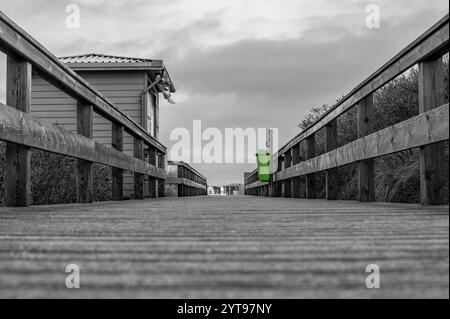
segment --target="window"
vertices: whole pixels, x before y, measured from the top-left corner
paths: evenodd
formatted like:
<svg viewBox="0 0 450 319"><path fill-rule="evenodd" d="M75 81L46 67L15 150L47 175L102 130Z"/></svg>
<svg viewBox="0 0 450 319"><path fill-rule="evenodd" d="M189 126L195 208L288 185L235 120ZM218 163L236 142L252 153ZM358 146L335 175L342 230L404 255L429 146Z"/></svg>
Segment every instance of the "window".
<svg viewBox="0 0 450 319"><path fill-rule="evenodd" d="M155 137L155 104L153 100L153 98L151 94L147 93L146 96L147 101L146 104L147 107L146 112L146 126L147 130L151 136Z"/></svg>

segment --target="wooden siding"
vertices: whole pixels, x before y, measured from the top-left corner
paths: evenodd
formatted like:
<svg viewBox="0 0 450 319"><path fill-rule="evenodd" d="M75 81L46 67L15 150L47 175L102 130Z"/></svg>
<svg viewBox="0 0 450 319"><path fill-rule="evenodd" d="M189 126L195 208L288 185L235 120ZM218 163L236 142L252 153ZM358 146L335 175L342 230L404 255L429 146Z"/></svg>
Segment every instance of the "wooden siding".
<svg viewBox="0 0 450 319"><path fill-rule="evenodd" d="M145 81L144 72L138 71L122 71L118 72L104 71L98 71L94 72L79 72L78 74L101 93L129 116L135 122L142 125L142 107L140 94L145 88ZM32 116L46 121L52 124L62 125L65 129L76 133L76 101L65 93L38 76L33 76L32 87L32 93L31 112ZM94 140L106 146L111 146L111 122L94 112L94 118L93 123L94 127L93 136ZM134 183L132 174L124 174L124 197L132 196ZM125 131L124 136L124 152L130 155L134 155L133 137Z"/></svg>

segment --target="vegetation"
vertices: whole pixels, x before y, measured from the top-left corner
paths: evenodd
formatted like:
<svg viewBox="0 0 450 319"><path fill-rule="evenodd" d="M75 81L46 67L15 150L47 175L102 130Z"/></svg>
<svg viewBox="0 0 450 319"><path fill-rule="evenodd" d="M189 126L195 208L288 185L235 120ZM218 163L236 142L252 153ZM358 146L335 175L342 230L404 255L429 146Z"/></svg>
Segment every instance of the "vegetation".
<svg viewBox="0 0 450 319"><path fill-rule="evenodd" d="M375 195L377 201L398 202L420 202L419 149L413 149L381 157L375 160ZM374 95L375 118L374 125L375 131L379 130L412 117L418 114L418 68L414 67L379 89ZM339 199L357 199L357 178L356 165L352 164L338 169L340 184ZM357 138L356 126L356 112L354 108L338 118L338 145L343 145ZM313 123L329 109L328 104L320 107L313 107L300 123L299 128L304 129ZM325 136L322 128L316 135L316 146L318 154L324 153ZM445 99L448 103L449 76L448 71L448 54L444 57L445 71ZM318 188L322 191L317 195L322 199L325 195L323 174L317 174ZM446 167L445 176L448 176L448 161L449 157L448 142L444 143ZM446 185L447 203L448 201L448 178Z"/></svg>
<svg viewBox="0 0 450 319"><path fill-rule="evenodd" d="M38 150L33 150L31 165L31 183L33 198L33 204L37 205L44 204L69 203L76 201L76 160L71 158ZM98 164L94 164L94 201L100 201L109 200L111 197L111 185L112 180L110 167ZM5 195L4 182L5 162L4 158L5 154L5 143L0 143L0 205L4 205Z"/></svg>

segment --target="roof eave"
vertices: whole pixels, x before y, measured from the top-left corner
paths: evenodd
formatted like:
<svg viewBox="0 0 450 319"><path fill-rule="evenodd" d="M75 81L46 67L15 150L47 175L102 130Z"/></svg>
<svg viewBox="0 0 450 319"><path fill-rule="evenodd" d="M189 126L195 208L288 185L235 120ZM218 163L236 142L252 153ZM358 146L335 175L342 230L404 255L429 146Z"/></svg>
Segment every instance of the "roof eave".
<svg viewBox="0 0 450 319"><path fill-rule="evenodd" d="M154 60L150 62L105 62L101 63L97 62L89 63L64 63L75 71L94 70L151 70L160 69L164 68L163 61L161 60Z"/></svg>

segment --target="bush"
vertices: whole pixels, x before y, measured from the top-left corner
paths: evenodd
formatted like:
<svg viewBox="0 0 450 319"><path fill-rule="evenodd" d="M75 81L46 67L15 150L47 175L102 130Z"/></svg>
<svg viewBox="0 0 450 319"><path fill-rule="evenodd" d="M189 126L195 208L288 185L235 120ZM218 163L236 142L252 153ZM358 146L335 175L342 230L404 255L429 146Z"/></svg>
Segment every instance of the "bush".
<svg viewBox="0 0 450 319"><path fill-rule="evenodd" d="M52 204L61 203L72 203L76 202L76 161L75 159L60 155L33 149L31 159L31 186L34 205ZM94 201L103 201L111 199L111 194L112 180L110 167L98 164L94 164ZM4 205L5 199L4 179L5 167L5 143L0 143L0 205Z"/></svg>
<svg viewBox="0 0 450 319"><path fill-rule="evenodd" d="M375 160L375 195L377 201L398 202L420 202L420 178L419 153L418 148L384 156ZM379 130L412 117L418 114L418 67L413 67L378 90L374 95L374 101L375 115L374 126L375 132ZM338 168L338 178L340 186L338 199L357 199L357 190L358 180L356 163ZM338 118L338 145L343 145L356 139L356 109L353 108ZM303 130L313 123L330 108L327 104L320 107L313 107L298 126ZM316 136L316 144L319 154L324 152L325 137L321 128ZM448 54L444 57L445 69L445 99L448 103L449 78L448 73ZM318 174L317 183L319 199L324 197L324 180L322 175ZM449 157L448 142L445 142L445 157L444 174L448 176L448 163ZM445 187L447 196L446 200L448 203L448 177Z"/></svg>

